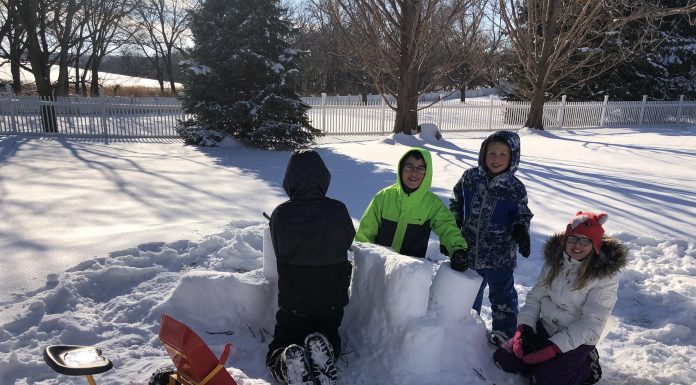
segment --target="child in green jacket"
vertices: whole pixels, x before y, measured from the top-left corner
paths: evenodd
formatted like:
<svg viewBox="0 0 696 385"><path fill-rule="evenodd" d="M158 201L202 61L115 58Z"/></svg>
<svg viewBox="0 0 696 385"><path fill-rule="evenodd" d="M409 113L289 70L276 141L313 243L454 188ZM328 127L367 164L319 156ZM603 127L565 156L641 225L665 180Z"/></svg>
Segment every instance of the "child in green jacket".
<svg viewBox="0 0 696 385"><path fill-rule="evenodd" d="M467 244L457 226L453 215L443 203L439 197L429 190L432 180L432 162L430 152L421 148L411 148L401 158L398 165L396 183L379 191L371 201L362 217L354 241L373 243L385 246L403 255L423 258L426 253L431 230L437 234L441 244L445 246L454 261L464 254ZM456 264L451 267L457 269Z"/></svg>

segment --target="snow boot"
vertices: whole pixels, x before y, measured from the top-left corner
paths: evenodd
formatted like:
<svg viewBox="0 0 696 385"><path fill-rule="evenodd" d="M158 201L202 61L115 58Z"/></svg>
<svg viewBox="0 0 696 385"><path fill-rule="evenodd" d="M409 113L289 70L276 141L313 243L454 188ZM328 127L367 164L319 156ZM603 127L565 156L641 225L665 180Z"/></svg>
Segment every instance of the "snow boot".
<svg viewBox="0 0 696 385"><path fill-rule="evenodd" d="M286 384L291 385L313 385L314 383L307 364L305 350L300 345L292 344L285 348L281 357L281 370Z"/></svg>
<svg viewBox="0 0 696 385"><path fill-rule="evenodd" d="M315 381L315 385L334 385L337 383L338 375L332 346L326 337L320 333L312 333L305 338L305 347L309 361L310 370Z"/></svg>
<svg viewBox="0 0 696 385"><path fill-rule="evenodd" d="M509 338L505 332L495 330L495 331L490 332L488 335L488 342L497 347L501 347L506 342L510 339Z"/></svg>
<svg viewBox="0 0 696 385"><path fill-rule="evenodd" d="M601 367L599 361L599 355L595 346L590 353L588 359L590 366L590 375L588 379L582 385L591 385L596 383L600 380L602 376L602 372Z"/></svg>

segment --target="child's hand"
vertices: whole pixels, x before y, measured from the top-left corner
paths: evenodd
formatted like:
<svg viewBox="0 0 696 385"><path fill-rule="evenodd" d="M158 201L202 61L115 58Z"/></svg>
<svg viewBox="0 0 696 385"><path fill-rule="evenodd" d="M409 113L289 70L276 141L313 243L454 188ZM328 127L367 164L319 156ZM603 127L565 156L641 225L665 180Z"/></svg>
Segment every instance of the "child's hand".
<svg viewBox="0 0 696 385"><path fill-rule="evenodd" d="M533 352L524 355L523 362L529 365L541 363L549 360L557 356L561 352L557 345L550 341L551 340L545 339L546 346Z"/></svg>
<svg viewBox="0 0 696 385"><path fill-rule="evenodd" d="M530 247L530 238L529 234L524 225L518 223L513 226L511 234L513 240L518 244L519 252L523 257L528 258L531 252Z"/></svg>
<svg viewBox="0 0 696 385"><path fill-rule="evenodd" d="M455 251L452 255L450 259L450 266L453 270L458 271L466 271L468 268L468 264L466 256L466 252L460 249Z"/></svg>

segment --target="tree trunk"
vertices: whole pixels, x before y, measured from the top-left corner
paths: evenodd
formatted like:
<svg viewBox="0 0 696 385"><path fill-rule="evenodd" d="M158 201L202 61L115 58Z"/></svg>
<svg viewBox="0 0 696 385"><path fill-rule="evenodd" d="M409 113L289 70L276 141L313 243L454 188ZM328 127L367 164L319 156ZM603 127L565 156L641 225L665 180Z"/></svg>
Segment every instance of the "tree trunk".
<svg viewBox="0 0 696 385"><path fill-rule="evenodd" d="M56 96L64 96L68 95L69 87L69 82L68 77L69 71L68 67L69 63L69 54L70 38L72 35L72 29L73 17L75 12L76 2L75 0L70 0L68 3L68 9L65 21L64 32L60 38L59 67L59 73L56 90Z"/></svg>
<svg viewBox="0 0 696 385"><path fill-rule="evenodd" d="M393 132L396 133L403 133L411 135L416 131L418 127L417 104L418 95L414 88L415 97L410 97L403 90L397 97L397 105L395 122Z"/></svg>
<svg viewBox="0 0 696 385"><path fill-rule="evenodd" d="M524 125L526 127L538 129L543 130L543 109L545 100L544 89L543 87L535 87L532 97L530 109L528 117Z"/></svg>
<svg viewBox="0 0 696 385"><path fill-rule="evenodd" d="M170 87L171 91L175 96L176 94L176 88L174 78L174 73L172 61L172 52L171 47L168 48L167 57L163 59L165 59L166 70L169 78Z"/></svg>
<svg viewBox="0 0 696 385"><path fill-rule="evenodd" d="M12 85L14 94L18 95L21 91L22 87L20 73L21 75L21 70L19 62L19 56L16 61L13 55L13 60L12 58L11 62Z"/></svg>
<svg viewBox="0 0 696 385"><path fill-rule="evenodd" d="M100 96L99 81L99 70L101 58L93 57L91 68L90 96L96 97Z"/></svg>
<svg viewBox="0 0 696 385"><path fill-rule="evenodd" d="M420 7L420 1L408 0L402 9L403 20L401 24L400 38L399 67L399 72L401 76L398 80L398 88L396 116L393 133L405 133L410 135L417 130L418 124L417 110L418 92L418 73L413 60L413 53L416 47L413 47L415 30L417 24Z"/></svg>
<svg viewBox="0 0 696 385"><path fill-rule="evenodd" d="M22 87L21 80L21 68L20 64L22 57L22 42L20 38L24 32L24 28L20 20L18 13L19 11L15 3L10 2L8 4L10 8L8 11L14 14L11 21L13 25L11 34L9 35L10 57L10 68L12 79L12 85L14 94L18 95L21 91Z"/></svg>
<svg viewBox="0 0 696 385"><path fill-rule="evenodd" d="M35 27L26 29L27 33L26 39L28 54L33 76L35 80L37 91L41 97L52 101L52 87L50 79L50 66L48 62L48 53L44 53L39 39L38 32ZM41 104L41 112L42 124L45 132L52 133L57 132L57 128L55 112L55 106ZM20 13L22 20L25 25L32 26L38 25L36 3L32 1L23 2Z"/></svg>

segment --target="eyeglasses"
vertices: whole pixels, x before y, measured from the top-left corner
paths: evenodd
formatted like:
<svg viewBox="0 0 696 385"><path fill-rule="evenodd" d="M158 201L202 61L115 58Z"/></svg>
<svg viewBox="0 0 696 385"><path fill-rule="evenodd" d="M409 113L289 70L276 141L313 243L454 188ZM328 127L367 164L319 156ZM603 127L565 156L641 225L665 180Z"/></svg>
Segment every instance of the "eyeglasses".
<svg viewBox="0 0 696 385"><path fill-rule="evenodd" d="M574 235L570 235L566 237L566 241L569 243L573 244L578 243L583 246L587 246L592 244L592 240L588 238L575 236Z"/></svg>
<svg viewBox="0 0 696 385"><path fill-rule="evenodd" d="M403 170L409 173L424 174L425 174L426 170L427 169L423 166L416 166L410 163L406 163L403 167Z"/></svg>

